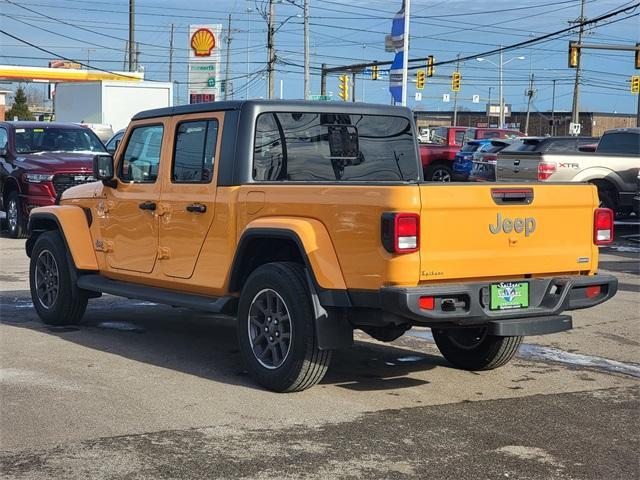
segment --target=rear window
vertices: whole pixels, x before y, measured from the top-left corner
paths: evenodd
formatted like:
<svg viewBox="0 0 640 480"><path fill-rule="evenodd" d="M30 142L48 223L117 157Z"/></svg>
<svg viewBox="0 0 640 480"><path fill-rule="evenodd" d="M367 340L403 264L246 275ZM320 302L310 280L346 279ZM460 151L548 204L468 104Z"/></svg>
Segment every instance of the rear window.
<svg viewBox="0 0 640 480"><path fill-rule="evenodd" d="M519 140L507 147L503 151L504 153L515 152L531 152L536 151L541 141L540 139L529 139L525 140Z"/></svg>
<svg viewBox="0 0 640 480"><path fill-rule="evenodd" d="M566 139L562 140L555 140L549 142L544 150L547 152L562 152L575 151L577 148L577 143L575 139Z"/></svg>
<svg viewBox="0 0 640 480"><path fill-rule="evenodd" d="M352 114L306 113L273 112L261 114L257 119L254 150L253 179L259 181L298 181L309 182L362 181L416 181L418 177L418 162L414 137L410 121L402 117Z"/></svg>
<svg viewBox="0 0 640 480"><path fill-rule="evenodd" d="M474 152L478 150L480 146L480 144L476 143L468 143L461 148L461 152Z"/></svg>
<svg viewBox="0 0 640 480"><path fill-rule="evenodd" d="M442 145L447 145L448 141L447 137L448 131L449 130L445 127L439 127L434 130L431 139L432 143Z"/></svg>
<svg viewBox="0 0 640 480"><path fill-rule="evenodd" d="M640 134L629 132L613 132L611 133L606 133L601 139L597 147L596 152L601 153L624 154L631 154L640 155Z"/></svg>

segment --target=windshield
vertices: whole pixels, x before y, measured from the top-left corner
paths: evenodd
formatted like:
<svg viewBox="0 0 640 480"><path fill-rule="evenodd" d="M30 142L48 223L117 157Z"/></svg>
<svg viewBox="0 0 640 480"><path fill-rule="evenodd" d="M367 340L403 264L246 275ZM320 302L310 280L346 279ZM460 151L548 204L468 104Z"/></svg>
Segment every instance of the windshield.
<svg viewBox="0 0 640 480"><path fill-rule="evenodd" d="M60 152L106 152L104 147L96 135L89 129L81 127L75 128L69 128L53 127L43 126L45 127L23 128L15 128L15 149L17 153Z"/></svg>

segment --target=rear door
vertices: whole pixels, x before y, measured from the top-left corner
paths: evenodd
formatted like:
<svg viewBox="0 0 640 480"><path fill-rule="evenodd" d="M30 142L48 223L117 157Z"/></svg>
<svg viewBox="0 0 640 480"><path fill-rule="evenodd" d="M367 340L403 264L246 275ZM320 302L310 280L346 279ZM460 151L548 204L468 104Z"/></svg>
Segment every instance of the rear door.
<svg viewBox="0 0 640 480"><path fill-rule="evenodd" d="M168 277L190 278L193 274L203 243L212 224L215 213L216 183L216 168L223 122L223 113L219 112L187 115L174 118L171 127L172 135L170 171L166 178L161 199L161 203L164 213L160 227L159 251L162 261L162 272Z"/></svg>
<svg viewBox="0 0 640 480"><path fill-rule="evenodd" d="M597 248L593 244L593 213L597 200L595 188L586 184L564 185L543 184L517 185L503 185L480 183L463 184L421 184L421 243L420 247L421 281L464 280L482 278L533 275L555 275L590 270L597 265Z"/></svg>

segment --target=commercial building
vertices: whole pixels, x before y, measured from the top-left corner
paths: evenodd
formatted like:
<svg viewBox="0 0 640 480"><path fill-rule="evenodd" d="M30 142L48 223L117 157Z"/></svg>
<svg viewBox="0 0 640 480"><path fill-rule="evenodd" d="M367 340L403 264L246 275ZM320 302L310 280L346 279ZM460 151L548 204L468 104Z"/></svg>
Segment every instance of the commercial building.
<svg viewBox="0 0 640 480"><path fill-rule="evenodd" d="M636 127L636 114L629 114L594 112L580 112L581 135L592 136L601 136L604 131L615 128ZM571 112L563 111L554 113L548 112L531 112L530 116L528 134L532 136L557 135L569 135L569 125L571 121ZM449 126L453 124L453 111L425 111L415 110L417 127ZM489 120L485 111L457 111L457 125L473 127L497 127L498 119L492 116ZM520 130L524 132L524 128L526 120L526 112L513 112L506 119L507 128ZM555 131L552 130L552 118L555 122Z"/></svg>

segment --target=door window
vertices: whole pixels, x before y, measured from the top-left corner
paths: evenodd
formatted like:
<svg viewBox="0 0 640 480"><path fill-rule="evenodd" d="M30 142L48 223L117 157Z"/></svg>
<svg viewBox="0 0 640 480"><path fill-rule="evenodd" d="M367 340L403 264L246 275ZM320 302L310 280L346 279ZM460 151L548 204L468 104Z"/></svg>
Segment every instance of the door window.
<svg viewBox="0 0 640 480"><path fill-rule="evenodd" d="M163 125L150 125L135 128L130 135L123 157L120 168L119 178L124 182L143 183L155 183L158 175L163 134Z"/></svg>
<svg viewBox="0 0 640 480"><path fill-rule="evenodd" d="M6 129L2 128L0 128L0 149L4 148L4 149L8 148L8 137Z"/></svg>
<svg viewBox="0 0 640 480"><path fill-rule="evenodd" d="M218 120L201 120L183 122L178 125L176 133L172 171L172 183L210 183L213 177L214 161L218 131Z"/></svg>

